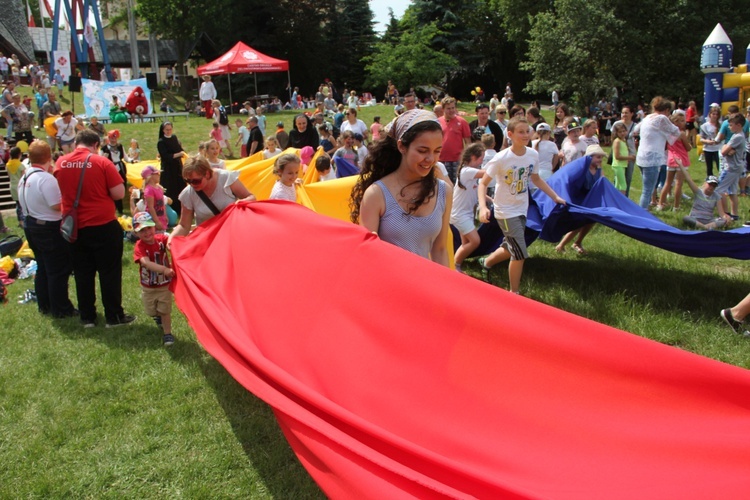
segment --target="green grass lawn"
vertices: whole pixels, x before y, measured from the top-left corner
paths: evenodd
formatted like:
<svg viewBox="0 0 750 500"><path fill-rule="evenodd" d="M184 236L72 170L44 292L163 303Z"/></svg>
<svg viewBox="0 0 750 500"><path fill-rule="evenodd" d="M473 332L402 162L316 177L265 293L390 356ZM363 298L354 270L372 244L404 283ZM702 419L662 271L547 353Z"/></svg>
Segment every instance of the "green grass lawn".
<svg viewBox="0 0 750 500"><path fill-rule="evenodd" d="M124 308L139 316L134 325L111 330L100 327L83 331L76 320L53 320L39 315L34 304L17 304L17 296L34 285L27 279L10 285L10 302L0 308L0 487L0 497L261 498L323 498L322 493L299 464L280 431L268 406L243 389L203 350L181 314L175 308L174 331L178 342L170 349L161 347L161 336L151 319L142 314L136 265L131 262L132 245L126 244L124 257ZM531 299L661 342L742 367L750 367L750 341L735 335L719 320L719 310L737 302L750 290L750 272L745 262L721 258L701 259L683 257L640 243L599 225L585 240L589 255L557 254L552 244L540 241L531 246L522 281L522 292ZM119 124L125 143L132 137L139 139L144 158L154 158L158 124ZM208 119L177 119L174 130L189 151L211 130ZM392 107L363 108L360 116L368 125L376 113L386 122L392 115ZM507 265L497 265L490 276L495 285L507 288ZM686 201L680 213L663 212L658 215L675 226L691 205ZM269 126L282 119L290 130L294 111L268 115ZM699 183L705 171L693 153L692 177ZM640 194L640 177L635 174L633 200ZM475 275L479 266L469 260L463 267ZM750 201L741 199L742 215L748 212ZM9 216L5 222L19 234L15 220ZM605 174L611 179L611 170L605 165Z"/></svg>

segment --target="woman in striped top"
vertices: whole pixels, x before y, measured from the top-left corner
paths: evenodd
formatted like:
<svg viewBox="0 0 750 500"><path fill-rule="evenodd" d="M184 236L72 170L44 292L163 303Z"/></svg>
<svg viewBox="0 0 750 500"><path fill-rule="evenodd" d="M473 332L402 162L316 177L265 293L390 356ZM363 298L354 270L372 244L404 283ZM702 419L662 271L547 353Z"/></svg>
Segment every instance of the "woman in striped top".
<svg viewBox="0 0 750 500"><path fill-rule="evenodd" d="M381 140L376 143L367 159L352 193L350 204L352 221L365 227L386 241L445 266L450 264L446 245L452 201L452 188L436 177L435 166L442 148L442 129L433 112L415 109L406 112L395 119L381 132Z"/></svg>

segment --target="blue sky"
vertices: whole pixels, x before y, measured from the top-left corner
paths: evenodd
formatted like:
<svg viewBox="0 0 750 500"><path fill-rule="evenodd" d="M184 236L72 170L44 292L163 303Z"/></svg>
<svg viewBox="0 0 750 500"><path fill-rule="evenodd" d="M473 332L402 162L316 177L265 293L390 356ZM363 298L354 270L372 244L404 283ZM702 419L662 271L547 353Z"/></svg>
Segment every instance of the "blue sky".
<svg viewBox="0 0 750 500"><path fill-rule="evenodd" d="M410 4L412 0L369 0L371 10L373 11L375 18L375 28L376 32L383 32L388 21L388 10L389 6L393 10L394 14L397 18L401 18L405 10Z"/></svg>

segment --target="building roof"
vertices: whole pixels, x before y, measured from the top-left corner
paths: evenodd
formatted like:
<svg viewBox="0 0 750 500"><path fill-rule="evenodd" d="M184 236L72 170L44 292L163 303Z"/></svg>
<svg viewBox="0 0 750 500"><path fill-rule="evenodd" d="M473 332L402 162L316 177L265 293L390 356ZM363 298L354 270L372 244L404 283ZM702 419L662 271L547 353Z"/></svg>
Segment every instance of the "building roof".
<svg viewBox="0 0 750 500"><path fill-rule="evenodd" d="M32 41L33 47L35 53L45 53L49 50L52 50L52 46L53 28L29 27L28 31ZM71 41L70 32L66 30L60 30L58 37L58 51L71 52ZM93 47L94 55L96 61L102 61L102 54L100 46L97 40Z"/></svg>
<svg viewBox="0 0 750 500"><path fill-rule="evenodd" d="M107 49L111 65L130 67L132 64L129 40L106 40ZM160 66L178 64L177 46L175 42L170 40L156 40L158 60ZM149 40L137 40L139 66L145 67L150 65L149 50Z"/></svg>
<svg viewBox="0 0 750 500"><path fill-rule="evenodd" d="M34 59L34 53L32 41L27 29L26 9L24 3L16 0L0 0L0 31L0 49L6 56L14 53L18 56L22 63L28 63Z"/></svg>
<svg viewBox="0 0 750 500"><path fill-rule="evenodd" d="M111 67L131 67L130 40L105 40ZM52 28L28 28L33 44L34 52L44 53L52 49ZM175 42L167 40L156 40L157 46L159 65L172 65L177 63L177 48ZM148 40L138 40L139 65L145 67L150 65ZM58 39L58 50L65 51L71 51L71 40L68 31L61 30ZM95 61L99 63L104 62L98 38L93 46Z"/></svg>

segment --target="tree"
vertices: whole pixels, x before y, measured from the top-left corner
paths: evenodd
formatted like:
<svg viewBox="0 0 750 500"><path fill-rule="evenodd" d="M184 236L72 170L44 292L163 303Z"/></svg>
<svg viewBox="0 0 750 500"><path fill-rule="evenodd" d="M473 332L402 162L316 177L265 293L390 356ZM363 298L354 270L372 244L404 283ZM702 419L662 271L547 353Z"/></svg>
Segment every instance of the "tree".
<svg viewBox="0 0 750 500"><path fill-rule="evenodd" d="M361 89L365 79L365 58L371 54L377 39L374 29L374 15L368 2L364 2L360 0L337 0L334 15L328 20L327 31L331 53L337 55L326 59L330 77L351 89Z"/></svg>
<svg viewBox="0 0 750 500"><path fill-rule="evenodd" d="M554 11L536 13L533 19L528 41L529 47L527 60L520 65L530 72L533 78L528 82L527 91L546 94L554 89L571 96L580 109L593 102L603 90L611 88L619 82L612 71L616 59L612 57L612 45L605 41L620 39L623 22L616 18L606 0L589 0L582 2L575 0L556 0Z"/></svg>
<svg viewBox="0 0 750 500"><path fill-rule="evenodd" d="M136 11L138 17L148 21L151 31L158 34L159 38L176 41L178 60L183 62L188 58L190 49L199 35L204 32L215 32L221 29L221 20L226 12L232 11L228 0L138 0Z"/></svg>
<svg viewBox="0 0 750 500"><path fill-rule="evenodd" d="M553 87L584 105L614 86L621 88L625 102L634 103L660 94L675 99L701 99L704 75L699 70L700 46L719 20L736 45L735 55L744 52L745 43L750 36L750 21L736 14L741 4L736 0L716 0L709 2L658 0L647 3L624 0L554 0L548 3L537 3L531 6L530 27L525 41L528 47L522 68L532 73L526 89L546 95ZM508 37L521 47L526 16L517 15L512 17L505 16L504 24L508 27ZM521 0L489 0L506 13L522 7ZM745 61L741 55L734 63Z"/></svg>
<svg viewBox="0 0 750 500"><path fill-rule="evenodd" d="M453 57L433 48L432 43L434 39L440 32L433 22L420 28L402 31L398 42L395 46L382 42L376 44L373 55L366 59L368 76L366 85L373 86L385 86L388 80L392 80L395 85L400 88L406 88L420 84L438 83L445 78L445 74L458 66L458 61Z"/></svg>
<svg viewBox="0 0 750 500"><path fill-rule="evenodd" d="M461 75L479 73L481 69L484 50L477 52L475 42L482 39L483 27L478 21L482 19L478 15L486 6L486 0L414 0L412 4L407 10L402 20L405 28L410 29L416 29L434 22L438 32L433 39L431 44L432 48L451 56L460 61L460 65L455 66L451 69L449 81Z"/></svg>

